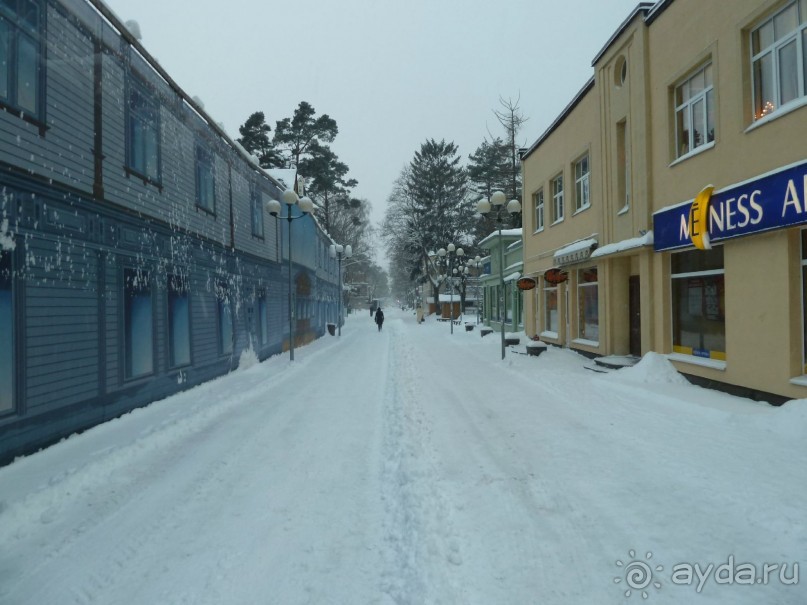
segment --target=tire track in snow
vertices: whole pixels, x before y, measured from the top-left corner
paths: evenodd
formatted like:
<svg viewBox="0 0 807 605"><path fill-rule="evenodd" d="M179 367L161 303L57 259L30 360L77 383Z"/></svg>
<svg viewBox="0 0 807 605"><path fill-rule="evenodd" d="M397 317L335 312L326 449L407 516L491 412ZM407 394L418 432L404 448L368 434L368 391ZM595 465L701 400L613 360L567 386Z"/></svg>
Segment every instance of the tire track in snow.
<svg viewBox="0 0 807 605"><path fill-rule="evenodd" d="M417 372L416 357L404 325L400 322L391 323L389 361L384 402L384 432L382 448L382 498L385 505L387 558L385 571L382 576L382 591L397 605L408 605L414 603L465 603L455 571L463 562L448 503L440 488L440 480L429 444L430 429L424 419L421 406L422 396Z"/></svg>

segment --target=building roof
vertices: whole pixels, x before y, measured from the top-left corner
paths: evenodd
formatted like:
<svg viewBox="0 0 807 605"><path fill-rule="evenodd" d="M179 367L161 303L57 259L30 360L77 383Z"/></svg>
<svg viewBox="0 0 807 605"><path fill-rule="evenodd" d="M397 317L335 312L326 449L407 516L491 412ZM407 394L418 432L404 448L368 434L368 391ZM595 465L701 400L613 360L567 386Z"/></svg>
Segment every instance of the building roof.
<svg viewBox="0 0 807 605"><path fill-rule="evenodd" d="M621 36L637 15L641 14L644 20L647 18L648 12L655 8L656 2L641 2L630 14L617 29L612 35L603 47L597 54L592 61L592 66L594 66L616 40Z"/></svg>
<svg viewBox="0 0 807 605"><path fill-rule="evenodd" d="M510 238L522 238L522 228L517 229L513 229L501 230L501 236L503 240ZM478 245L480 247L485 247L485 245L491 243L499 237L499 234L498 230L493 232L479 242Z"/></svg>

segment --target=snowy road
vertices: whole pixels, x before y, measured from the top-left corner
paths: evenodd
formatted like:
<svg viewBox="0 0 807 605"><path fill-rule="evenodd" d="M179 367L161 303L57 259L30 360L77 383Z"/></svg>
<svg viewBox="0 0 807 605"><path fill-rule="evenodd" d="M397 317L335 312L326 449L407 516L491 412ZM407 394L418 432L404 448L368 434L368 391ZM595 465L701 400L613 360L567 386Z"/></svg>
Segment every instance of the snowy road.
<svg viewBox="0 0 807 605"><path fill-rule="evenodd" d="M686 385L660 358L646 359L639 367L603 376L583 370L583 360L568 351L551 350L536 359L511 354L501 363L497 341L431 321L418 326L411 315L389 310L381 334L363 313L350 317L339 338L327 337L299 350L292 365L284 355L155 404L0 469L0 603L6 604L400 604L600 604L642 602L644 591L652 603L807 604L807 579L792 580L796 563L807 567L807 401L775 409ZM766 563L788 564L784 576L772 571L763 583L738 574L722 584L716 574L688 584L672 578L674 565L720 566L729 560L761 568ZM630 563L649 563L653 582L642 584L625 572Z"/></svg>

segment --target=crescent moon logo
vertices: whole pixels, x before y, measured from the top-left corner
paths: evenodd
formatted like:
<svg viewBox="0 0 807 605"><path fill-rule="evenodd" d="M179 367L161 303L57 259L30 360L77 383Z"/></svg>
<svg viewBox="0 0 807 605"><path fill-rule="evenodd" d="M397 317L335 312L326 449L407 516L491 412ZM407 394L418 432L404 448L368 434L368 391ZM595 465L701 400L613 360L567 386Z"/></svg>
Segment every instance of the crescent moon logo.
<svg viewBox="0 0 807 605"><path fill-rule="evenodd" d="M709 236L708 219L708 214L711 195L715 186L709 185L702 189L693 202L690 209L688 224L691 241L695 247L701 250L707 250L711 249L711 244Z"/></svg>

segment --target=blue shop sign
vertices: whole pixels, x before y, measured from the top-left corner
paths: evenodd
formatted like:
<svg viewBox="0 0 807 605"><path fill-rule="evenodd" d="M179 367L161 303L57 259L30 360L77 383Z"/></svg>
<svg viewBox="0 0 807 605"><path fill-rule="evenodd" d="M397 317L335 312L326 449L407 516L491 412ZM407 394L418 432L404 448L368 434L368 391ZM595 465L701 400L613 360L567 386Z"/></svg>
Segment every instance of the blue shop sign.
<svg viewBox="0 0 807 605"><path fill-rule="evenodd" d="M706 214L708 226L708 241L717 242L736 237L798 225L807 223L807 161L802 161L756 178L712 193L709 199ZM690 219L691 201L653 213L654 251L661 251L693 246L693 238Z"/></svg>

